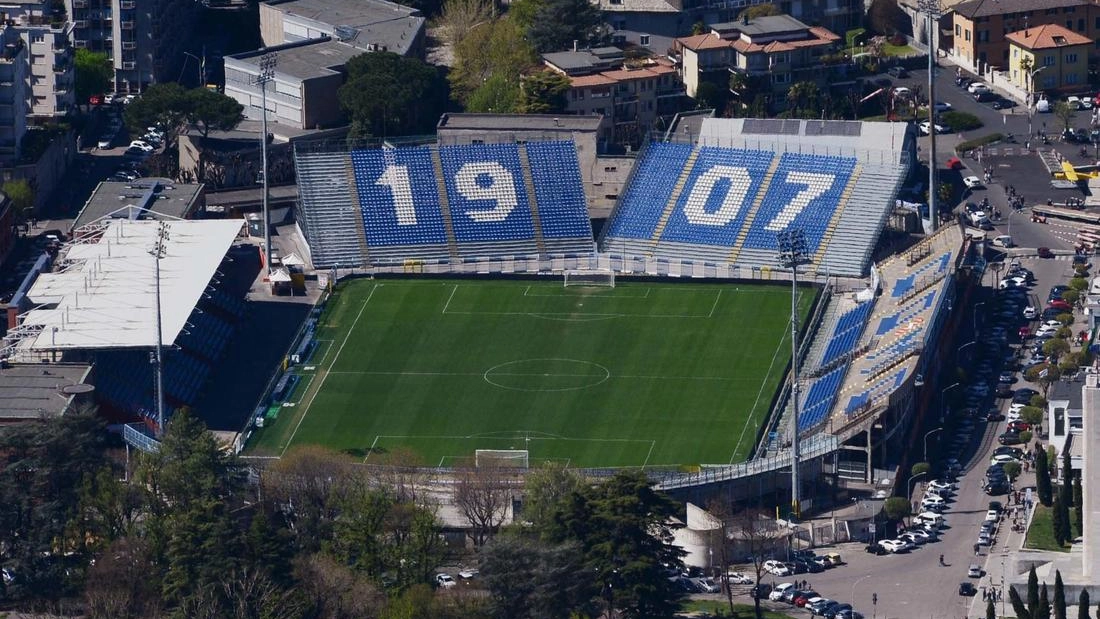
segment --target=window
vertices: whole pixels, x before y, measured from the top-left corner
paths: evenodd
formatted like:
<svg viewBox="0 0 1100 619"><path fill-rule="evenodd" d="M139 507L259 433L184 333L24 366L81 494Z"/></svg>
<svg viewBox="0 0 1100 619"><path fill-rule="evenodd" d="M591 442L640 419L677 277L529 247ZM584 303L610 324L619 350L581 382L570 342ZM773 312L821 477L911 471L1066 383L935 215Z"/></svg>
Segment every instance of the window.
<svg viewBox="0 0 1100 619"><path fill-rule="evenodd" d="M1068 73L1065 77L1065 82L1068 84L1076 84L1078 81L1078 75L1075 73Z"/></svg>
<svg viewBox="0 0 1100 619"><path fill-rule="evenodd" d="M989 42L990 39L988 30L977 31L977 42L981 42L984 43Z"/></svg>
<svg viewBox="0 0 1100 619"><path fill-rule="evenodd" d="M1043 88L1052 88L1056 86L1056 81L1057 81L1055 76L1044 76L1043 81Z"/></svg>
<svg viewBox="0 0 1100 619"><path fill-rule="evenodd" d="M1019 56L1019 50L1018 48L1014 48L1013 51L1013 58L1018 58Z"/></svg>
<svg viewBox="0 0 1100 619"><path fill-rule="evenodd" d="M1056 58L1052 55L1046 55L1043 59L1043 66L1049 67L1055 65Z"/></svg>
<svg viewBox="0 0 1100 619"><path fill-rule="evenodd" d="M1059 12L1057 8L1050 8L1045 11L1046 16L1047 15L1055 15Z"/></svg>
<svg viewBox="0 0 1100 619"><path fill-rule="evenodd" d="M964 40L968 42L971 41L971 33L969 29L966 29L964 35Z"/></svg>
<svg viewBox="0 0 1100 619"><path fill-rule="evenodd" d="M786 84L790 82L790 74L786 73L778 73L773 75L773 83L778 84Z"/></svg>
<svg viewBox="0 0 1100 619"><path fill-rule="evenodd" d="M640 35L640 45L644 46L648 46L650 43L650 35Z"/></svg>
<svg viewBox="0 0 1100 619"><path fill-rule="evenodd" d="M960 25L956 24L955 27L955 36L957 37L961 36L961 29ZM1097 20L1097 28L1100 28L1100 17L1098 17Z"/></svg>
<svg viewBox="0 0 1100 619"><path fill-rule="evenodd" d="M1064 7L1063 12L1068 14L1070 13L1074 13L1075 11L1075 7L1071 6L1067 6L1069 7Z"/></svg>
<svg viewBox="0 0 1100 619"><path fill-rule="evenodd" d="M1064 62L1068 64L1075 64L1078 59L1077 53L1069 53L1064 55Z"/></svg>
<svg viewBox="0 0 1100 619"><path fill-rule="evenodd" d="M1084 32L1086 28L1085 25L1085 19L1083 18L1079 18L1077 22L1078 25L1077 28L1078 31Z"/></svg>
<svg viewBox="0 0 1100 619"><path fill-rule="evenodd" d="M1074 20L1070 19L1065 21L1067 30L1072 30L1073 28L1073 21Z"/></svg>
<svg viewBox="0 0 1100 619"><path fill-rule="evenodd" d="M42 34L34 34L32 37L32 43L40 43L44 41L44 35Z"/></svg>

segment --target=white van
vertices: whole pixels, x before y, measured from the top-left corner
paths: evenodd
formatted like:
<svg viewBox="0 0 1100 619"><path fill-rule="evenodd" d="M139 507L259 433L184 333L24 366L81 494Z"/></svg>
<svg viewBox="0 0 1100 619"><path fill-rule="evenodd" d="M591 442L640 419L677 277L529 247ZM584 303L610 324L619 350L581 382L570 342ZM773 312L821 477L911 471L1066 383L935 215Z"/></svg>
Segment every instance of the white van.
<svg viewBox="0 0 1100 619"><path fill-rule="evenodd" d="M945 523L944 517L941 515L934 512L926 511L919 514L913 518L913 521L917 523L932 526L938 528L942 528Z"/></svg>
<svg viewBox="0 0 1100 619"><path fill-rule="evenodd" d="M1041 113L1047 113L1051 112L1051 104L1049 100L1044 98L1039 100L1035 104L1035 108L1036 112Z"/></svg>
<svg viewBox="0 0 1100 619"><path fill-rule="evenodd" d="M1010 248L1014 246L1014 244L1011 236L1005 235L995 237L992 241L992 245L1005 248Z"/></svg>
<svg viewBox="0 0 1100 619"><path fill-rule="evenodd" d="M1100 276L1092 279L1090 287L1090 290L1089 294L1094 295L1100 294Z"/></svg>

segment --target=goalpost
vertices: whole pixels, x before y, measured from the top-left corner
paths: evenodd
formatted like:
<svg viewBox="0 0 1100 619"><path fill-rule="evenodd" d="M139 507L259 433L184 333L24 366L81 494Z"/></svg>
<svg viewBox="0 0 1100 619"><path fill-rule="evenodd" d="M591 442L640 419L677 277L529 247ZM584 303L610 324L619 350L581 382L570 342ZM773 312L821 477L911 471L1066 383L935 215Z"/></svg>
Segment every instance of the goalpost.
<svg viewBox="0 0 1100 619"><path fill-rule="evenodd" d="M615 288L615 273L610 270L578 269L564 271L564 287L576 286L599 287Z"/></svg>
<svg viewBox="0 0 1100 619"><path fill-rule="evenodd" d="M521 468L525 469L529 468L529 454L528 450L500 449L475 449L475 467Z"/></svg>

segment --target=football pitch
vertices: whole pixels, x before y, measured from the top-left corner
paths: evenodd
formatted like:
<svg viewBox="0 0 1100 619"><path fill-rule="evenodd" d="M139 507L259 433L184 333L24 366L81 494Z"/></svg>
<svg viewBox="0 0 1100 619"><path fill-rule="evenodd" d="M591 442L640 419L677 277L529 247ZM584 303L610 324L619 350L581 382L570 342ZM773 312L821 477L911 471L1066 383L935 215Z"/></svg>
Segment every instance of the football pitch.
<svg viewBox="0 0 1100 619"><path fill-rule="evenodd" d="M293 445L320 444L367 460L395 449L416 452L425 466L454 466L468 461L478 449L527 449L531 465L551 460L577 467L666 466L733 463L745 459L751 452L790 357L790 285L760 285L619 280L614 288L563 286L560 280L361 279L342 283L317 324L318 345L309 360L294 368L301 378L279 414L251 440L250 456L279 456ZM804 287L798 301L803 319L811 308L816 292Z"/></svg>

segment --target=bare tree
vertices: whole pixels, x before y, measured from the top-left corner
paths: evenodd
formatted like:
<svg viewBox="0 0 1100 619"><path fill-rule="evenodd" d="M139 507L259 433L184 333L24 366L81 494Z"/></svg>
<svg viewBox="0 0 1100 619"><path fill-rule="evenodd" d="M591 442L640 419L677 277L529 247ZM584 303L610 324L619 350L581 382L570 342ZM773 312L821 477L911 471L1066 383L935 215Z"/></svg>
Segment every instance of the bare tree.
<svg viewBox="0 0 1100 619"><path fill-rule="evenodd" d="M159 606L159 594L149 576L152 566L145 542L138 538L121 538L108 546L89 569L85 591L86 611L90 619L122 619L136 617L155 616Z"/></svg>
<svg viewBox="0 0 1100 619"><path fill-rule="evenodd" d="M308 604L304 596L297 595L295 590L282 587L273 581L262 567L246 565L229 571L222 582L222 592L231 618L238 619L253 619L262 617L268 619L291 619L304 615Z"/></svg>
<svg viewBox="0 0 1100 619"><path fill-rule="evenodd" d="M512 494L509 476L504 468L489 465L465 469L459 473L454 487L453 496L455 506L471 526L470 537L477 547L481 547L499 528L506 518Z"/></svg>
<svg viewBox="0 0 1100 619"><path fill-rule="evenodd" d="M314 610L313 616L319 619L354 619L379 616L385 604L385 596L364 577L360 577L347 567L326 556L320 555L314 555L307 557L302 557L296 562L295 577Z"/></svg>
<svg viewBox="0 0 1100 619"><path fill-rule="evenodd" d="M312 445L293 449L261 474L261 487L264 498L275 504L285 516L288 524L297 537L299 545L307 552L318 550L338 513L339 498L347 497L357 485L363 483L364 477L350 458L323 448Z"/></svg>
<svg viewBox="0 0 1100 619"><path fill-rule="evenodd" d="M727 521L725 527L728 532L730 543L741 552L747 554L752 565L755 585L758 587L764 575L764 562L780 548L787 535L787 531L783 528L764 510L746 509L732 515ZM759 619L763 618L759 595L754 595L755 618Z"/></svg>
<svg viewBox="0 0 1100 619"><path fill-rule="evenodd" d="M445 42L454 48L473 28L482 23L492 20L495 14L495 0L447 0L443 5L441 12L436 23Z"/></svg>

